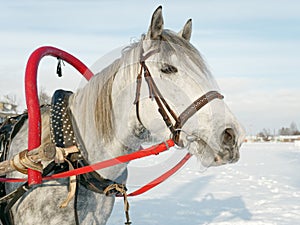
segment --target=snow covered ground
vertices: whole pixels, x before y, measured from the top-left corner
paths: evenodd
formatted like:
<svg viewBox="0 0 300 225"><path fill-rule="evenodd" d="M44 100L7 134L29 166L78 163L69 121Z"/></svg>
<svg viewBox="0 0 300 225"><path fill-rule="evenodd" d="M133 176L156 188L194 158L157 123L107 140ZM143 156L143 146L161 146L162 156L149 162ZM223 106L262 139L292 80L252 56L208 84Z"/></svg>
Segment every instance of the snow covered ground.
<svg viewBox="0 0 300 225"><path fill-rule="evenodd" d="M194 156L183 169L164 183L143 195L129 199L130 205L130 214L133 224L139 225L170 224L175 225L184 224L197 225L201 224L222 225L290 225L300 224L300 148L291 143L245 143L241 150L241 160L235 164L204 170L199 165ZM165 155L135 162L130 165L129 190L133 190L142 182L142 178L149 179L151 170L157 176L159 175L158 168L176 160L174 154L170 156L167 152ZM123 224L125 220L122 198L118 198L108 225ZM150 170L142 166L147 164L147 160L151 165Z"/></svg>

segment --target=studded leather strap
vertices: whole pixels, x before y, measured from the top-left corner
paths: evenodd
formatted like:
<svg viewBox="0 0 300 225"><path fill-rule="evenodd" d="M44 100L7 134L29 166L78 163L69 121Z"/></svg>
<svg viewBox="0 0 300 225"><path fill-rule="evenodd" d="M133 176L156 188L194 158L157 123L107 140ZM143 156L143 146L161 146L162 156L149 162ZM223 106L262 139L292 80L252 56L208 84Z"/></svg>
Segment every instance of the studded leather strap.
<svg viewBox="0 0 300 225"><path fill-rule="evenodd" d="M60 90L56 90L52 98L51 109L50 114L51 134L53 143L58 147L62 147L62 148L76 145L76 141L74 133L72 126L72 122L70 116L71 116L71 112L68 106L69 98L71 94L74 94L70 91Z"/></svg>

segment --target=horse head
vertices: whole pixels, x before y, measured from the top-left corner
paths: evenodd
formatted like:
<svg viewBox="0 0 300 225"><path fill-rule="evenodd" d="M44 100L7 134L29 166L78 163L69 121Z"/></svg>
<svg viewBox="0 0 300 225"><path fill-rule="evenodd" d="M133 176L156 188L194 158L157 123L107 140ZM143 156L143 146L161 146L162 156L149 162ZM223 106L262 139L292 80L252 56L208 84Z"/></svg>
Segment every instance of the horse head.
<svg viewBox="0 0 300 225"><path fill-rule="evenodd" d="M235 162L239 159L239 149L243 139L243 130L220 96L212 100L188 117L182 126L174 126L182 112L190 110L195 101L207 96L211 92L219 92L219 87L209 71L200 53L190 42L192 31L192 19L188 20L181 31L177 33L164 28L164 22L162 14L162 8L158 7L152 17L148 32L142 36L141 40L124 50L120 62L120 66L113 85L114 106L115 118L122 118L126 121L125 126L119 126L117 134L126 146L138 147L132 143L140 143L147 138L161 141L171 136L176 132L181 134L176 143L188 147L189 151L199 159L204 166L215 166ZM166 114L161 114L161 108L156 98L160 101ZM131 128L131 139L125 131L127 128ZM166 116L171 121L166 122ZM138 104L136 107L133 103Z"/></svg>

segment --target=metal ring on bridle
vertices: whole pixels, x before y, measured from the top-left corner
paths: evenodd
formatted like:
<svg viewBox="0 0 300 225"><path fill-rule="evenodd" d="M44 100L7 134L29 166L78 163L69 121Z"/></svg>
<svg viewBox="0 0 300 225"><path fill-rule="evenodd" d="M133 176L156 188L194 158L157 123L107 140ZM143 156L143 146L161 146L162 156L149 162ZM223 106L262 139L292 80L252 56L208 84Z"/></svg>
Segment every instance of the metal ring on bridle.
<svg viewBox="0 0 300 225"><path fill-rule="evenodd" d="M200 138L198 137L197 136L193 134L189 134L189 133L182 129L177 128L175 131L178 131L183 133L186 134L186 138L185 138L187 142L188 143L184 146L185 145L180 146L176 145L176 148L179 149L186 149L188 150L190 146L190 144ZM170 134L170 137L172 137L172 134Z"/></svg>

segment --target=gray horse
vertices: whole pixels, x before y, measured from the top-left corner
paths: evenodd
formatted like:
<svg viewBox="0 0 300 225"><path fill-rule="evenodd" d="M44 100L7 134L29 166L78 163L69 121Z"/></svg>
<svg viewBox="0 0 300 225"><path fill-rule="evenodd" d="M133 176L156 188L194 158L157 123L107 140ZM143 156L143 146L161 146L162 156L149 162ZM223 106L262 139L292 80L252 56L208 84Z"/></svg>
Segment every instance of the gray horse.
<svg viewBox="0 0 300 225"><path fill-rule="evenodd" d="M162 141L168 139L171 133L157 109L156 101L149 99L149 91L150 87L146 81L140 83L139 89L137 87L137 77L141 72L141 61L145 64L161 95L177 116L197 99L210 91L218 91L217 85L196 48L191 45L192 21L188 21L179 33L164 29L162 7L158 7L152 17L148 32L141 37L140 41L132 44L123 50L121 57L116 59L112 64L97 74L82 88L70 96L68 107L72 114L73 125L76 126L76 135L84 147L81 153L90 164L136 151L147 141ZM105 224L109 218L114 205L115 197L93 192L82 186L78 187L77 200L72 200L65 209L58 207L68 194L68 179L61 179L44 182L33 188L17 201L12 210L15 225L52 224L96 224L101 225ZM181 144L205 166L216 166L236 162L239 158L239 149L243 139L243 130L222 99L216 98L189 117L187 121L174 132L181 132L179 139ZM98 171L101 176L116 182L126 184L127 164L121 164ZM28 125L27 121L12 142L8 158L27 148L27 129ZM50 126L50 110L46 109L42 113L42 144L50 143L52 138ZM17 184L6 184L7 193L17 189ZM134 103L137 98L137 90L139 90L138 113ZM12 172L8 177L20 177L20 173ZM140 76L138 80L144 79Z"/></svg>

